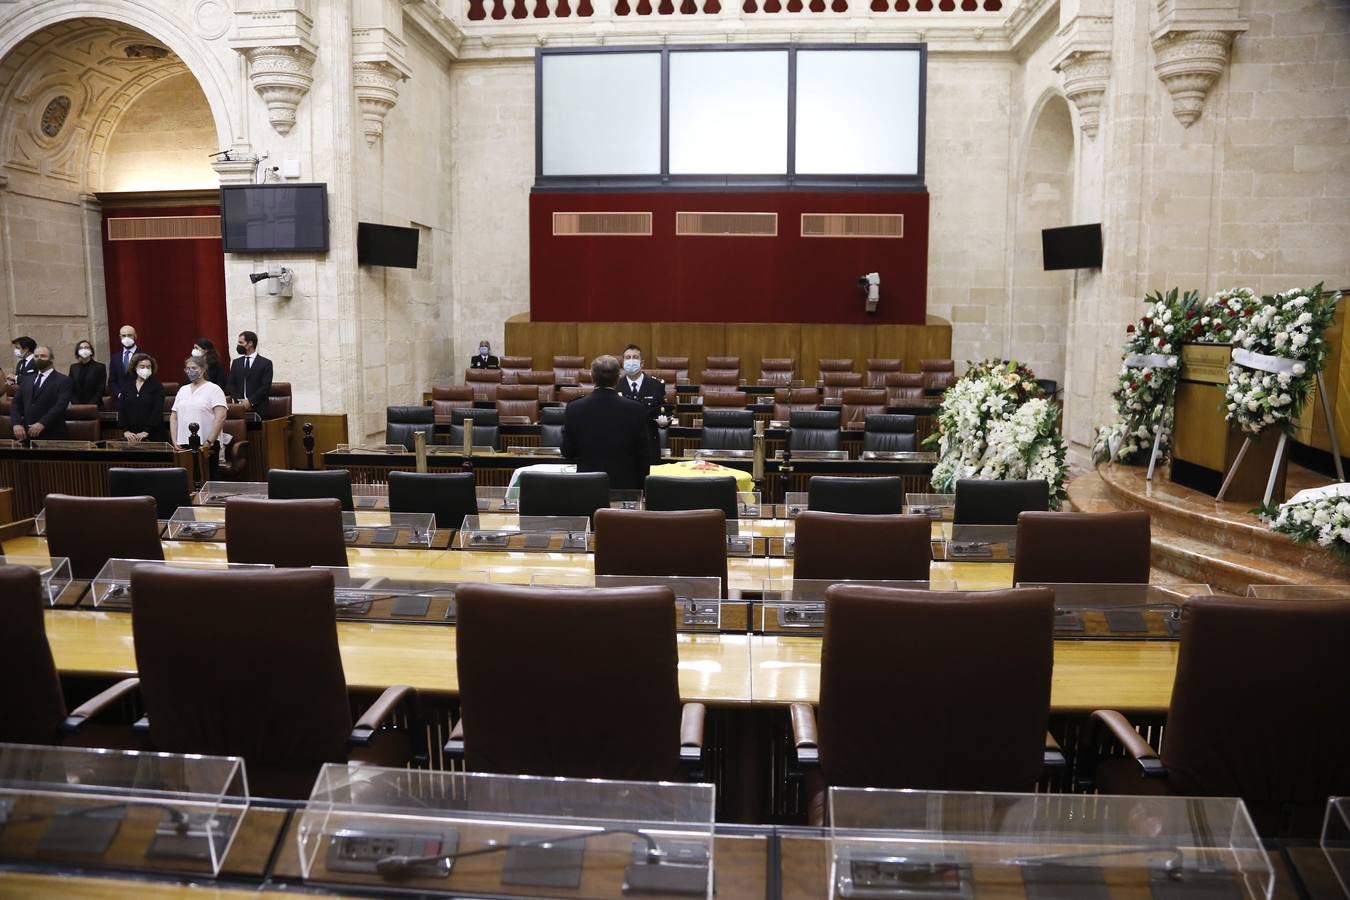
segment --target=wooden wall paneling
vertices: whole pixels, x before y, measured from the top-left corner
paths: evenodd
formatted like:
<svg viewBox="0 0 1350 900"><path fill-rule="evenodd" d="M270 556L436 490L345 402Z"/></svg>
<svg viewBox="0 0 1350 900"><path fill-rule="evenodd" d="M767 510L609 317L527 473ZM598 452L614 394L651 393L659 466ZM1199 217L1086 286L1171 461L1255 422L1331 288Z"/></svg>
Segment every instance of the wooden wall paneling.
<svg viewBox="0 0 1350 900"><path fill-rule="evenodd" d="M612 323L590 322L576 323L578 352L584 359L586 366L598 355L609 354L621 357L624 347L629 343L635 343L643 347L646 354L650 345L653 325L647 322L620 322Z"/></svg>
<svg viewBox="0 0 1350 900"><path fill-rule="evenodd" d="M736 353L742 357L742 375L753 385L759 377L761 361L765 358L792 358L797 360L797 377L802 378L802 361L800 357L800 343L802 330L816 326L804 326L793 323L776 324L742 324L728 325L728 353Z"/></svg>
<svg viewBox="0 0 1350 900"><path fill-rule="evenodd" d="M339 443L349 443L346 414L314 414L298 412L294 414L289 436L288 461L291 468L300 469L306 468L306 456L303 442L304 434L303 424L309 423L314 426L313 433L315 440L315 468L321 468L320 458L323 453L334 450Z"/></svg>
<svg viewBox="0 0 1350 900"><path fill-rule="evenodd" d="M552 368L551 360L554 355L579 355L577 322L530 322L526 312L507 320L505 324L505 346L499 355L530 356L534 358L535 370L548 370Z"/></svg>
<svg viewBox="0 0 1350 900"><path fill-rule="evenodd" d="M866 359L873 356L874 341L873 332L877 326L813 324L801 328L800 372L803 378L813 382L819 375L818 361L822 358L853 358L855 372L866 373Z"/></svg>
<svg viewBox="0 0 1350 900"><path fill-rule="evenodd" d="M690 356L690 378L696 381L705 365L704 361L707 356L735 355L739 346L734 346L735 339L728 331L734 332L738 326L719 323L653 323L650 347L644 344L645 356L654 362L655 356Z"/></svg>

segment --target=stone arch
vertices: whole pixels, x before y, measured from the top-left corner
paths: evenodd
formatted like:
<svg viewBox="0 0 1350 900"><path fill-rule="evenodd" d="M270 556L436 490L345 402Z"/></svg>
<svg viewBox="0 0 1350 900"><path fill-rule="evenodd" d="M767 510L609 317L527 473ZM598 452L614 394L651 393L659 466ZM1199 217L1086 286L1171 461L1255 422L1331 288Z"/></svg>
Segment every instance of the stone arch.
<svg viewBox="0 0 1350 900"><path fill-rule="evenodd" d="M1039 377L1053 379L1063 385L1072 283L1072 274L1062 271L1044 272L1041 245L1041 229L1073 224L1074 204L1075 129L1068 101L1056 90L1047 90L1034 104L1020 145L1022 149L1016 180L1009 334L1010 355L1029 364Z"/></svg>

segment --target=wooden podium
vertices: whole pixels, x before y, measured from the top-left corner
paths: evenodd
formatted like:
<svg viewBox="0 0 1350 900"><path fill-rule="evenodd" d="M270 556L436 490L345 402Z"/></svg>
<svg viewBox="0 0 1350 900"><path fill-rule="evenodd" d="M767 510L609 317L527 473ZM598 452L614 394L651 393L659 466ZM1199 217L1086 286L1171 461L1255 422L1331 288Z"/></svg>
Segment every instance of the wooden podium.
<svg viewBox="0 0 1350 900"><path fill-rule="evenodd" d="M1228 368L1232 350L1230 344L1184 344L1181 349L1181 365L1175 401L1171 481L1215 496L1245 439L1242 432L1230 429L1226 419ZM1275 453L1278 435L1273 427L1254 442L1228 490L1225 500L1259 504L1263 498ZM1277 474L1272 502L1284 499L1287 452Z"/></svg>

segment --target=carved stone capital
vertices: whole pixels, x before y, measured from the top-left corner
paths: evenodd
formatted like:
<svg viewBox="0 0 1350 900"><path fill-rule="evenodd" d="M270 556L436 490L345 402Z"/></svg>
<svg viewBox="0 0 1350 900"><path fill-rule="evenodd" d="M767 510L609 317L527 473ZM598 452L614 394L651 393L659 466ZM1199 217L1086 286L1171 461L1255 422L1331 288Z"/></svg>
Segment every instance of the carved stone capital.
<svg viewBox="0 0 1350 900"><path fill-rule="evenodd" d="M361 114L364 133L368 144L372 145L382 137L384 120L387 114L397 103L400 83L406 77L396 66L385 62L358 61L353 64L353 86Z"/></svg>
<svg viewBox="0 0 1350 900"><path fill-rule="evenodd" d="M1099 128L1100 112L1109 78L1111 57L1108 51L1070 53L1054 67L1063 75L1063 87L1066 96L1078 110L1081 130L1090 138L1095 138Z"/></svg>
<svg viewBox="0 0 1350 900"><path fill-rule="evenodd" d="M286 135L295 124L297 106L312 87L315 55L304 47L265 45L241 50L248 63L250 82L268 107L270 123L279 134Z"/></svg>
<svg viewBox="0 0 1350 900"><path fill-rule="evenodd" d="M1174 116L1187 128L1200 117L1208 91L1227 67L1235 30L1168 30L1157 34L1152 41L1155 54L1154 70L1172 95Z"/></svg>
<svg viewBox="0 0 1350 900"><path fill-rule="evenodd" d="M250 184L254 182L257 164L251 156L246 148L235 148L230 159L216 158L211 164L218 176L221 184Z"/></svg>

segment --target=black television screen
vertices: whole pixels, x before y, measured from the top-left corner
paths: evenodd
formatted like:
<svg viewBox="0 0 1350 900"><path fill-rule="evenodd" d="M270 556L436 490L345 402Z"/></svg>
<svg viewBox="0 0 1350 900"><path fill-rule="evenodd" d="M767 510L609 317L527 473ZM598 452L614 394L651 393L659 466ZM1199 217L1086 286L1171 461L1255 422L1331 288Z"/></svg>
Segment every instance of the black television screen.
<svg viewBox="0 0 1350 900"><path fill-rule="evenodd" d="M327 204L327 186L323 183L297 184L280 183L257 185L229 185L221 187L221 227L224 251L228 253L326 252L329 248Z"/></svg>
<svg viewBox="0 0 1350 900"><path fill-rule="evenodd" d="M1048 229L1042 229L1043 259L1045 271L1054 270L1084 268L1100 268L1102 261L1102 240L1100 223Z"/></svg>
<svg viewBox="0 0 1350 900"><path fill-rule="evenodd" d="M419 231L415 228L381 225L359 221L357 236L358 264L410 268L417 269Z"/></svg>

